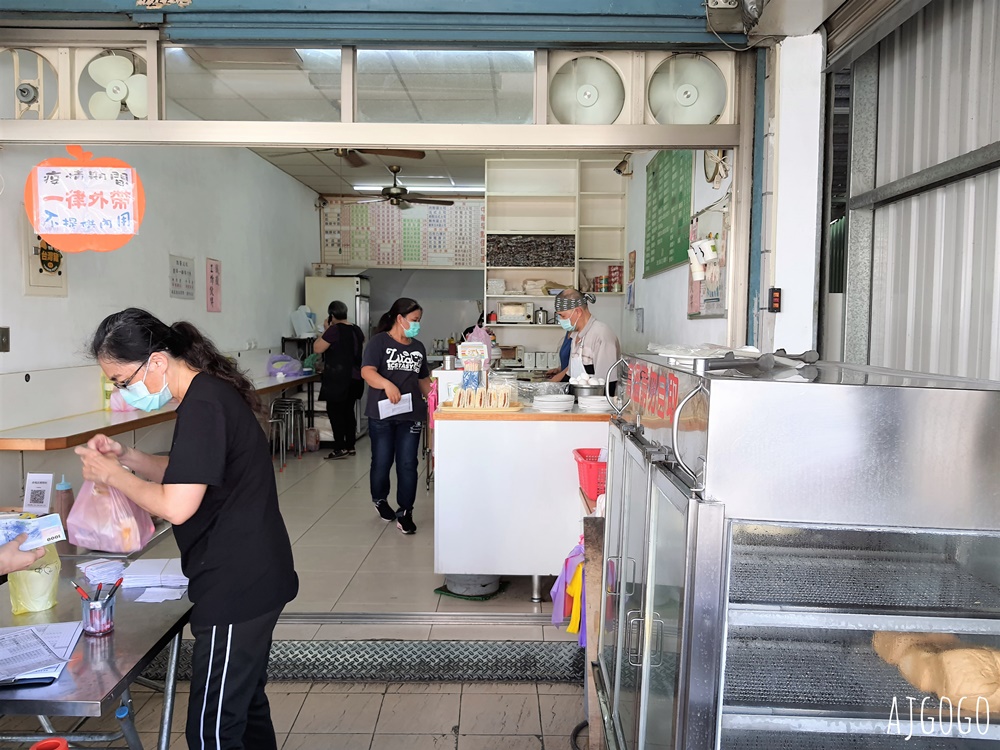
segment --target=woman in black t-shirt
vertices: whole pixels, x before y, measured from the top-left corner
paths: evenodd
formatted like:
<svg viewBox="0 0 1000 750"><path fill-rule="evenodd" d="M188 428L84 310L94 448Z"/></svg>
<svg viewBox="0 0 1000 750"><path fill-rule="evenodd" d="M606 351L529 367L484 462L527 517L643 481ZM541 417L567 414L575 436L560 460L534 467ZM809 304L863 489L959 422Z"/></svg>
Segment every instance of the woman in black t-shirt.
<svg viewBox="0 0 1000 750"><path fill-rule="evenodd" d="M405 534L413 534L417 530L412 516L417 486L419 445L427 409L424 399L431 389L425 346L415 338L419 333L422 309L416 301L408 298L399 298L382 318L378 328L364 352L361 372L370 389L366 408L372 452L370 476L371 497L378 513L385 520L395 520L400 531ZM394 511L388 501L390 486L390 472L394 462L396 466L397 487L396 498L399 509ZM402 412L399 406L409 403L409 408Z"/></svg>
<svg viewBox="0 0 1000 750"><path fill-rule="evenodd" d="M359 327L347 321L348 311L345 302L334 300L328 307L329 316L326 321L323 334L313 343L314 352L323 356L324 365L319 399L325 402L333 436L333 451L328 455L327 459L342 459L356 454L355 447L357 427L355 417L355 402L362 397L364 386L360 371L365 336Z"/></svg>
<svg viewBox="0 0 1000 750"><path fill-rule="evenodd" d="M144 411L159 409L174 397L179 402L170 457L153 456L122 445L100 434L75 451L83 458L83 478L118 489L147 511L172 522L192 603L191 628L195 639L186 734L190 748L277 748L265 690L267 665L274 626L284 605L296 597L298 586L289 538L280 511L267 440L254 414L259 404L252 383L192 325L178 322L169 327L146 311L130 308L103 320L90 348L106 376L120 389L125 401Z"/></svg>

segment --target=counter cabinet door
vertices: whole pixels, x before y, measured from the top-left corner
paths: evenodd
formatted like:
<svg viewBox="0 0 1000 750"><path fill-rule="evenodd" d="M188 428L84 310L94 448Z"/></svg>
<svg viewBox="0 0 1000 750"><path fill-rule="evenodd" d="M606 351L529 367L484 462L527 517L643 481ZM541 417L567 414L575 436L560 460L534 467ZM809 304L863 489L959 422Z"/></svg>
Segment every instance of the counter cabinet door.
<svg viewBox="0 0 1000 750"><path fill-rule="evenodd" d="M653 472L649 498L650 518L648 580L642 625L642 685L639 746L647 750L672 749L680 738L677 723L682 644L686 583L690 566L691 549L688 542L688 520L689 496L678 481L657 468Z"/></svg>
<svg viewBox="0 0 1000 750"><path fill-rule="evenodd" d="M643 673L642 664L650 520L650 489L653 467L646 459L642 446L629 436L623 442L624 452L626 494L623 509L623 533L617 657L617 678L614 707L616 729L620 750L640 750L639 726L641 709L640 700Z"/></svg>
<svg viewBox="0 0 1000 750"><path fill-rule="evenodd" d="M622 560L621 556L624 500L625 496L625 460L622 431L613 424L609 431L608 472L606 486L604 564L602 595L602 626L599 636L599 663L603 679L609 690L614 691L617 661L616 649L618 642Z"/></svg>

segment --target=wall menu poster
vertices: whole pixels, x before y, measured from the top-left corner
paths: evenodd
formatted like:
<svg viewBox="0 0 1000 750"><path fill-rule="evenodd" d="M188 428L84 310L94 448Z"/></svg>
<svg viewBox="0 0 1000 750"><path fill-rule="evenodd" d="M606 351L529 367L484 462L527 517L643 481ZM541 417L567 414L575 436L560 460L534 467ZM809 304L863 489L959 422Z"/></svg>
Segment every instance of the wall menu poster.
<svg viewBox="0 0 1000 750"><path fill-rule="evenodd" d="M169 258L170 266L170 297L178 299L195 300L195 286L194 259L171 254Z"/></svg>
<svg viewBox="0 0 1000 750"><path fill-rule="evenodd" d="M481 199L456 199L453 206L411 204L409 209L403 210L386 202L364 203L330 200L323 210L323 262L350 267L480 267L484 265L485 231L485 201Z"/></svg>
<svg viewBox="0 0 1000 750"><path fill-rule="evenodd" d="M657 153L647 166L646 230L643 279L688 261L689 231L691 216L693 152L688 150L665 150Z"/></svg>

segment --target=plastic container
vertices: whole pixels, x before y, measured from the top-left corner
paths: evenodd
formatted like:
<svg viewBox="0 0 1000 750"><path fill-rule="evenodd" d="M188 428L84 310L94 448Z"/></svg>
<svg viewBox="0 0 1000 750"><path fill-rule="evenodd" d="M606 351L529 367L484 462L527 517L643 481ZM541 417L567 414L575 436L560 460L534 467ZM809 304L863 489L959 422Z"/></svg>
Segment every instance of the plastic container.
<svg viewBox="0 0 1000 750"><path fill-rule="evenodd" d="M68 750L69 746L67 740L63 738L51 738L40 741L31 746L30 750Z"/></svg>
<svg viewBox="0 0 1000 750"><path fill-rule="evenodd" d="M51 504L51 512L59 514L64 529L67 529L67 522L69 514L72 509L75 500L72 485L67 481L64 474L61 481L56 485ZM69 552L72 546L68 541L56 542L56 549L61 554Z"/></svg>
<svg viewBox="0 0 1000 750"><path fill-rule="evenodd" d="M593 449L576 449L572 452L577 462L580 486L587 498L591 501L596 501L599 496L606 493L607 462L599 460L601 451L598 447Z"/></svg>
<svg viewBox="0 0 1000 750"><path fill-rule="evenodd" d="M89 600L81 600L81 615L83 631L87 636L106 636L114 631L114 612L117 593L109 599Z"/></svg>

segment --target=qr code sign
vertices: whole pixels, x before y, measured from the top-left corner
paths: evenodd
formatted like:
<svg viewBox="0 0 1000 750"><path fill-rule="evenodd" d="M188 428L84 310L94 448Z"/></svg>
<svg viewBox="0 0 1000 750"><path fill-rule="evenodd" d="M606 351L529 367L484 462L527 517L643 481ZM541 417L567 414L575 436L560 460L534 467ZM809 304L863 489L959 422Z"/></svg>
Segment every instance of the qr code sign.
<svg viewBox="0 0 1000 750"><path fill-rule="evenodd" d="M45 496L46 494L44 489L31 489L29 494L28 505L31 506L45 506Z"/></svg>

